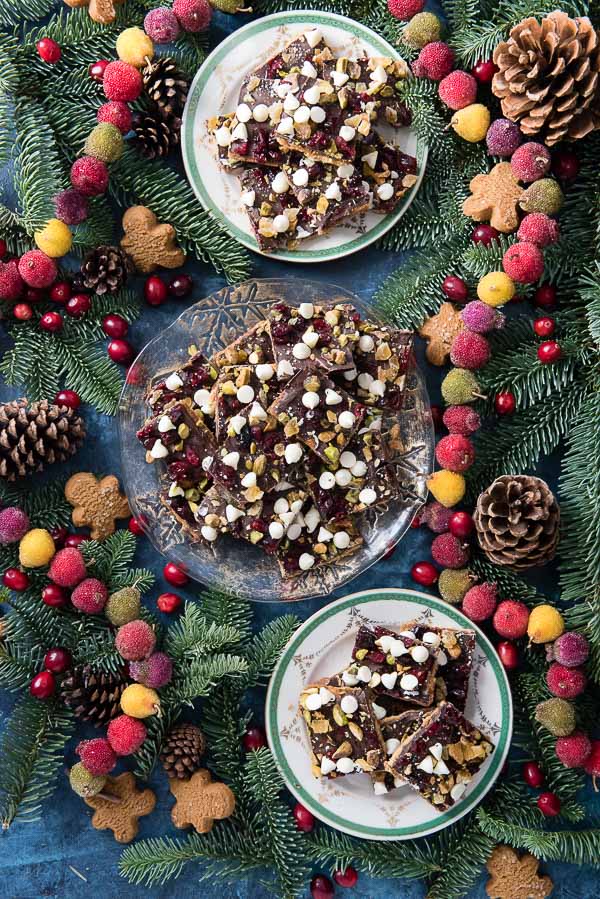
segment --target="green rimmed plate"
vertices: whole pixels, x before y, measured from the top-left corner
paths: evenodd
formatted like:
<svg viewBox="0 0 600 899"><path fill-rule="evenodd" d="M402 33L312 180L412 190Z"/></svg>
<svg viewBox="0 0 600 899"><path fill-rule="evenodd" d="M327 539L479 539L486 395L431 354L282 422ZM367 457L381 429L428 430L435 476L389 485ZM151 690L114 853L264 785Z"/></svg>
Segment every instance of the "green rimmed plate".
<svg viewBox="0 0 600 899"><path fill-rule="evenodd" d="M427 835L453 824L480 802L500 774L509 749L513 722L512 698L506 674L493 647L485 635L458 610L427 594L401 589L377 589L343 597L317 612L300 627L286 647L271 679L266 702L266 720L269 745L288 787L297 799L317 817L334 828L353 836L374 840L403 840ZM298 711L298 696L305 685L340 670L349 661L356 632L361 624L381 624L394 627L415 619L437 626L472 628L477 634L466 712L467 717L493 739L496 749L469 785L464 797L445 813L439 813L407 785L382 796L374 795L368 775L358 775L329 781L312 777L308 741L303 720Z"/></svg>
<svg viewBox="0 0 600 899"><path fill-rule="evenodd" d="M237 178L220 167L214 140L207 134L206 121L213 116L230 112L237 107L239 90L243 77L308 28L318 26L337 55L367 54L400 58L397 50L372 30L347 18L330 13L299 10L266 16L235 31L210 54L196 75L190 89L182 123L182 151L185 168L191 185L203 206L241 243L255 252L260 252L240 200L241 192ZM337 259L356 252L377 240L398 222L415 197L425 171L427 149L411 128L389 129L384 134L418 159L419 175L416 183L393 214L386 216L369 213L308 242L305 248L292 251L281 250L267 255L290 262L311 263Z"/></svg>

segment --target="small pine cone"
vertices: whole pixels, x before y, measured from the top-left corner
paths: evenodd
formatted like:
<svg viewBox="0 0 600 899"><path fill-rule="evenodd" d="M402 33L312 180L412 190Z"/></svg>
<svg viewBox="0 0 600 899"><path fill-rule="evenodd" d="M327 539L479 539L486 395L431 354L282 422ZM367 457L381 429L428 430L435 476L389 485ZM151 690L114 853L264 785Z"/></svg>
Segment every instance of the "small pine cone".
<svg viewBox="0 0 600 899"><path fill-rule="evenodd" d="M201 759L206 749L206 743L203 733L196 725L189 723L182 723L173 727L164 741L160 755L161 762L169 778L188 779L201 767Z"/></svg>
<svg viewBox="0 0 600 899"><path fill-rule="evenodd" d="M145 92L152 102L158 106L163 116L181 117L189 89L189 83L185 76L178 68L174 60L168 57L158 57L144 68L142 73Z"/></svg>
<svg viewBox="0 0 600 899"><path fill-rule="evenodd" d="M116 294L125 284L129 274L133 273L133 266L130 257L118 247L114 246L101 245L90 251L85 257L81 266L81 274L84 287L89 290L93 290L97 295Z"/></svg>
<svg viewBox="0 0 600 899"><path fill-rule="evenodd" d="M88 664L70 671L63 679L61 685L61 697L66 706L72 709L75 715L83 720L88 721L99 727L105 725L111 720L121 714L120 699L129 682L121 673L115 674L96 671Z"/></svg>
<svg viewBox="0 0 600 899"><path fill-rule="evenodd" d="M25 398L0 405L0 477L12 481L43 469L48 465L66 460L78 450L86 436L83 419L70 408L50 404L46 399L29 404Z"/></svg>
<svg viewBox="0 0 600 899"><path fill-rule="evenodd" d="M179 145L180 139L181 119L172 116L164 117L159 113L144 113L135 118L133 128L136 136L135 143L146 158L152 159L166 157L174 147Z"/></svg>
<svg viewBox="0 0 600 899"><path fill-rule="evenodd" d="M485 555L494 563L515 570L522 570L548 562L554 557L558 541L560 512L556 499L545 482L537 477L522 475L508 475L497 478L488 489L479 496L474 516L478 540Z"/></svg>

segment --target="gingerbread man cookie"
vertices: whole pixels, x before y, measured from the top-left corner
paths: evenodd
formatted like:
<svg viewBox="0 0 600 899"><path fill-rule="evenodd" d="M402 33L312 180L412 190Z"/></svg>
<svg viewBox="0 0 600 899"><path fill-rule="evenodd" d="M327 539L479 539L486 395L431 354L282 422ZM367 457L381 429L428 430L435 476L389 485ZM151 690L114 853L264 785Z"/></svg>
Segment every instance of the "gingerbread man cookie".
<svg viewBox="0 0 600 899"><path fill-rule="evenodd" d="M427 340L426 357L431 364L438 366L442 366L447 362L454 339L464 327L460 312L453 304L444 301L436 315L429 317L423 324L419 330L419 335Z"/></svg>
<svg viewBox="0 0 600 899"><path fill-rule="evenodd" d="M136 206L127 210L123 217L122 224L125 234L121 241L121 248L132 258L137 270L142 273L148 273L154 271L157 267L170 268L180 267L185 261L185 253L176 244L176 234L172 224L159 224L155 214L148 207Z"/></svg>
<svg viewBox="0 0 600 899"><path fill-rule="evenodd" d="M550 877L538 874L539 860L527 853L520 857L510 846L501 845L494 848L490 857L487 862L487 867L491 876L486 885L486 891L490 899L544 899L552 894L554 885Z"/></svg>
<svg viewBox="0 0 600 899"><path fill-rule="evenodd" d="M65 3L72 8L82 8L87 6L90 17L96 22L100 24L110 24L116 19L116 6L122 4L125 0L65 0Z"/></svg>
<svg viewBox="0 0 600 899"><path fill-rule="evenodd" d="M170 782L170 790L176 799L176 803L172 810L171 816L174 825L179 828L184 828L191 825L199 833L208 833L212 828L215 820L227 818L233 813L235 806L235 797L232 791L224 783L212 782L210 773L205 769L200 769L188 781L175 779Z"/></svg>
<svg viewBox="0 0 600 899"><path fill-rule="evenodd" d="M470 188L472 195L463 202L463 211L465 215L470 217L477 221L489 221L492 226L502 233L511 233L519 226L518 202L522 193L522 188L513 174L510 162L501 162L494 166L489 173L476 175L470 182Z"/></svg>
<svg viewBox="0 0 600 899"><path fill-rule="evenodd" d="M112 475L97 479L94 474L81 472L72 476L65 485L65 498L74 507L72 515L73 524L77 527L89 526L91 530L91 539L102 540L114 533L116 527L115 520L130 517L131 513L127 499L120 491L118 479Z"/></svg>
<svg viewBox="0 0 600 899"><path fill-rule="evenodd" d="M152 812L156 804L156 796L150 789L138 790L134 775L127 771L115 778L109 776L101 793L95 796L83 799L87 805L95 810L92 820L92 826L98 830L108 829L113 831L115 839L121 843L129 843L137 835L139 827L139 818Z"/></svg>

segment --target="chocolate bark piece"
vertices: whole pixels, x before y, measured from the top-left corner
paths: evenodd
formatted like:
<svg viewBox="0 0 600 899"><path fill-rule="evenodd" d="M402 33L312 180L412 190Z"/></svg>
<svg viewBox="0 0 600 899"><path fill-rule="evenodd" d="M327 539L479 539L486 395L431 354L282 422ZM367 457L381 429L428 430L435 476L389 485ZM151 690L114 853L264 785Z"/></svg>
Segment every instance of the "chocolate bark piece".
<svg viewBox="0 0 600 899"><path fill-rule="evenodd" d="M402 626L403 631L411 632L435 652L439 667L436 688L436 698L445 699L455 705L459 710L464 711L467 699L470 676L476 639L475 632L471 630L436 627L419 622L409 622Z"/></svg>
<svg viewBox="0 0 600 899"><path fill-rule="evenodd" d="M271 364L274 360L268 322L264 320L260 320L230 344L222 350L215 353L211 360L214 366L219 369L242 364L260 365Z"/></svg>
<svg viewBox="0 0 600 899"><path fill-rule="evenodd" d="M280 147L283 151L300 153L314 160L331 165L338 165L354 161L364 137L370 135L371 127L369 116L365 113L352 113L340 105L336 94L321 93L315 104L309 103L307 98L311 96L307 90L300 94L301 106L291 115L283 115L274 132ZM322 85L326 91L329 83L317 81L310 89L317 91Z"/></svg>
<svg viewBox="0 0 600 899"><path fill-rule="evenodd" d="M299 307L293 307L284 302L274 303L268 313L268 317L275 361L277 365L277 375L280 380L287 380L298 371L312 367L317 363L328 372L351 370L354 368L353 349L359 339L358 324L360 317L351 304L338 304L332 307L321 306L302 302Z"/></svg>
<svg viewBox="0 0 600 899"><path fill-rule="evenodd" d="M372 629L363 625L359 628L352 653L353 661L339 676L342 683L352 686L365 683L372 690L376 702L385 697L397 701L427 707L433 702L438 661L421 640L402 635L378 625Z"/></svg>
<svg viewBox="0 0 600 899"><path fill-rule="evenodd" d="M296 165L292 161L283 168L290 182L290 188L300 209L298 219L302 234L305 230L311 233L323 234L343 221L366 212L370 208L371 198L368 186L352 163L344 163L334 167L303 157Z"/></svg>
<svg viewBox="0 0 600 899"><path fill-rule="evenodd" d="M274 374L274 367L269 363L255 366L247 364L223 367L220 372L212 391L211 401L214 407L215 429L217 440L221 444L226 432L227 421L233 416L239 414L242 408L256 401L266 406L274 396L278 388Z"/></svg>
<svg viewBox="0 0 600 899"><path fill-rule="evenodd" d="M338 387L316 367L298 372L276 398L268 409L283 427L284 434L288 441L299 440L326 462L336 461L362 423L367 409Z"/></svg>
<svg viewBox="0 0 600 899"><path fill-rule="evenodd" d="M403 101L399 85L411 73L405 60L398 60L387 57L363 57L356 59L340 57L324 62L321 67L322 76L331 81L338 87L350 91L360 104L356 107L369 114L371 121L383 122L395 127L406 127L412 122L412 113Z"/></svg>
<svg viewBox="0 0 600 899"><path fill-rule="evenodd" d="M185 490L174 480L169 487L162 490L160 494L160 502L178 522L184 532L192 543L203 542L202 536L196 522L195 511L204 493L211 484L206 478L201 484Z"/></svg>
<svg viewBox="0 0 600 899"><path fill-rule="evenodd" d="M287 579L297 577L314 568L334 564L357 551L363 541L354 522L350 519L343 519L327 524L327 534L323 535L320 527L308 525L307 518L313 514L310 510L288 529L288 536L278 549L278 562L283 577ZM317 523L319 519L318 513L313 507Z"/></svg>
<svg viewBox="0 0 600 899"><path fill-rule="evenodd" d="M384 762L385 768L394 776L404 777L411 787L418 792L432 805L441 812L450 808L464 796L467 785L495 748L492 741L467 719L455 706L448 702L443 702L425 717L421 726L415 733L403 740L390 759Z"/></svg>
<svg viewBox="0 0 600 899"><path fill-rule="evenodd" d="M315 230L309 230L307 214L302 215L302 224L299 217L300 209L293 193L286 186L285 191L278 192L276 188L283 178L284 184L289 184L286 174L283 170L270 170L253 167L241 173L240 180L242 191L242 203L248 216L259 247L266 252L282 248L293 249L299 241L314 235Z"/></svg>
<svg viewBox="0 0 600 899"><path fill-rule="evenodd" d="M267 62L260 65L253 73L260 77L276 78L284 77L293 71L300 71L306 61L316 60L318 65L328 59L332 58L332 54L319 28L312 28L293 40L280 51L270 58Z"/></svg>
<svg viewBox="0 0 600 899"><path fill-rule="evenodd" d="M403 739L417 731L421 725L427 711L423 710L410 710L400 714L383 718L379 722L380 731L384 745L385 757L389 759L400 745ZM378 795L382 795L405 784L405 780L401 775L393 776L383 765L371 774L374 793Z"/></svg>
<svg viewBox="0 0 600 899"><path fill-rule="evenodd" d="M357 772L370 772L379 767L382 757L382 744L376 720L373 716L369 697L364 689L357 689L309 685L300 694L300 712L306 724L311 750L312 772L314 776L332 779Z"/></svg>
<svg viewBox="0 0 600 899"><path fill-rule="evenodd" d="M271 166L279 166L284 158L284 154L275 136L274 127L268 122L260 123L254 120L241 121L236 113L232 112L225 115L210 118L206 124L208 132L213 136L217 145L220 163L227 169L234 169L243 164L250 163Z"/></svg>
<svg viewBox="0 0 600 899"><path fill-rule="evenodd" d="M144 425L137 433L138 438L146 450L146 461L151 462L161 459L166 463L169 477L185 488L193 487L206 479L209 466L216 451L215 437L203 422L202 413L193 409L189 400L174 402L164 408L162 413L146 421Z"/></svg>
<svg viewBox="0 0 600 899"><path fill-rule="evenodd" d="M384 410L399 411L402 405L406 376L412 356L413 332L394 330L361 320L358 324L359 339L354 349L355 368L343 376L344 380L355 379L350 382L353 390L360 401L368 406Z"/></svg>
<svg viewBox="0 0 600 899"><path fill-rule="evenodd" d="M364 423L334 464L330 462L326 465L319 459L314 457L308 469L308 485L316 506L323 520L328 521L354 514L358 514L369 508L386 504L399 493L399 487L393 467L388 462L386 444L381 432L382 416L370 414Z"/></svg>
<svg viewBox="0 0 600 899"><path fill-rule="evenodd" d="M195 406L201 408L205 406L208 400L208 393L211 389L218 374L214 365L206 358L202 352L194 352L188 361L169 375L155 382L148 391L146 399L154 414L160 413L167 405L175 400L192 399ZM198 395L198 401L194 398L198 391L202 391Z"/></svg>
<svg viewBox="0 0 600 899"><path fill-rule="evenodd" d="M222 167L231 171L242 164L229 159L229 147L232 142L232 138L231 133L233 128L232 124L234 117L234 112L229 114L221 115L212 117L206 121L207 132L214 138L217 149L217 153L219 162Z"/></svg>
<svg viewBox="0 0 600 899"><path fill-rule="evenodd" d="M386 214L391 213L399 204L409 189L413 187L417 180L417 160L412 156L403 152L396 144L384 142L376 132L372 132L360 147L360 159L356 161L362 176L372 191L372 207L375 212Z"/></svg>

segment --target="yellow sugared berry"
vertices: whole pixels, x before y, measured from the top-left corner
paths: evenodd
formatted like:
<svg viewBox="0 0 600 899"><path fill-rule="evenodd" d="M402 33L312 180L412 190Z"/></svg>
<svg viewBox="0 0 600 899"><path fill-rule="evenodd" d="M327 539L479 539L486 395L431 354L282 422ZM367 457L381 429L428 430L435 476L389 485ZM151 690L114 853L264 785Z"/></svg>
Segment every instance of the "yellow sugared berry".
<svg viewBox="0 0 600 899"><path fill-rule="evenodd" d="M133 718L145 718L156 714L160 709L160 700L156 691L140 684L130 684L123 692L120 703L123 712Z"/></svg>
<svg viewBox="0 0 600 899"><path fill-rule="evenodd" d="M154 55L154 46L150 37L139 27L131 27L124 30L117 39L116 44L116 49L119 59L138 68L146 65L147 61L152 59Z"/></svg>
<svg viewBox="0 0 600 899"><path fill-rule="evenodd" d="M42 230L35 232L34 237L38 248L49 257L54 258L58 258L65 255L70 251L72 244L72 234L68 226L63 222L57 219L50 219Z"/></svg>
<svg viewBox="0 0 600 899"><path fill-rule="evenodd" d="M427 486L437 501L447 508L452 507L462 500L465 494L466 488L466 483L464 477L460 474L445 470L441 470L436 472L427 480Z"/></svg>
<svg viewBox="0 0 600 899"><path fill-rule="evenodd" d="M480 300L488 305L495 307L500 306L510 301L515 294L516 290L513 280L503 272L497 271L486 274L479 282L477 288L477 294Z"/></svg>
<svg viewBox="0 0 600 899"><path fill-rule="evenodd" d="M25 568L35 568L44 566L48 564L55 554L56 550L54 541L48 531L44 529L31 529L21 540L19 546L19 558L21 565Z"/></svg>
<svg viewBox="0 0 600 899"><path fill-rule="evenodd" d="M490 111L482 104L474 103L455 112L451 120L451 124L456 133L468 142L478 142L484 139L490 126Z"/></svg>
<svg viewBox="0 0 600 899"><path fill-rule="evenodd" d="M564 632L565 626L564 620L560 612L552 606L548 604L543 604L534 608L531 612L529 619L527 633L532 643L547 643L555 640Z"/></svg>

